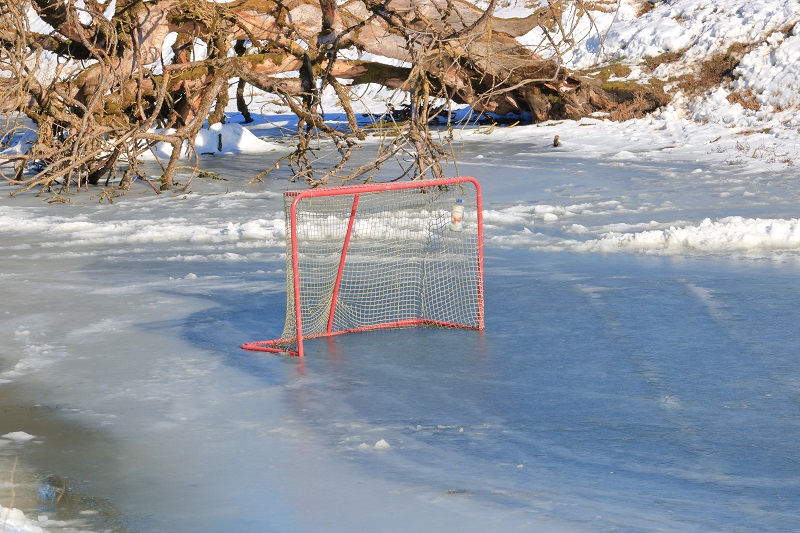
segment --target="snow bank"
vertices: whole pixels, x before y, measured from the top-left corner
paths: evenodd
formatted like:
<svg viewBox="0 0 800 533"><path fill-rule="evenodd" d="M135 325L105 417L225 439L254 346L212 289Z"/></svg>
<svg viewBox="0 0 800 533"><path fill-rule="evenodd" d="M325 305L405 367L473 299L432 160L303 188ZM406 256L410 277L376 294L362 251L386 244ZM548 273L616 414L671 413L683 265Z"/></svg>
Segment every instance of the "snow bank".
<svg viewBox="0 0 800 533"><path fill-rule="evenodd" d="M279 144L266 141L255 136L251 131L236 123L219 123L209 126L204 126L198 134L195 140L194 147L199 155L214 155L258 153L264 153L276 151L285 151L286 147ZM143 154L143 159L168 158L172 152L172 145L165 143L157 143L151 152ZM189 156L188 143L183 143L182 153ZM172 133L176 130L170 129L163 133Z"/></svg>
<svg viewBox="0 0 800 533"><path fill-rule="evenodd" d="M14 508L7 508L0 505L0 521L3 533L47 533L49 530L45 528L64 530L64 527L69 525L66 521L52 520L46 515L38 515L36 520L27 517L21 510Z"/></svg>
<svg viewBox="0 0 800 533"><path fill-rule="evenodd" d="M732 42L748 43L758 42L773 32L783 29L800 19L800 3L781 0L766 0L759 2L744 0L682 0L669 2L660 2L650 11L637 18L630 2L625 2L617 15L600 13L594 16L599 32L609 31L600 48L598 39L589 39L581 43L573 53L569 67L579 69L588 68L599 62L615 59L637 60L647 57L655 57L668 52L685 52L681 61L663 66L656 74L660 77L666 77L684 72L688 64L727 50Z"/></svg>
<svg viewBox="0 0 800 533"><path fill-rule="evenodd" d="M152 218L122 218L112 221L97 220L89 215L57 216L40 216L27 210L6 205L0 207L0 233L42 238L41 247L70 248L81 245L90 246L104 244L127 244L132 245L154 243L236 243L257 242L260 246L280 247L285 245L285 224L282 213L270 218L240 221L207 219L198 221L182 217ZM197 208L202 208L202 200Z"/></svg>
<svg viewBox="0 0 800 533"><path fill-rule="evenodd" d="M501 222L505 224L525 224L522 228L513 232L507 230L489 237L486 244L502 247L524 247L544 251L568 251L590 253L611 253L618 252L663 255L703 255L707 254L740 255L755 257L771 257L781 253L800 253L800 219L769 219L732 216L714 220L707 218L695 225L684 223L665 224L654 221L633 224L621 223L608 224L591 229L581 224L564 225L561 230L576 237L581 236L584 240L557 237L543 231L532 231L536 223L532 219L487 212L485 217L494 223Z"/></svg>
<svg viewBox="0 0 800 533"><path fill-rule="evenodd" d="M673 227L662 230L653 230L631 233L620 233L612 232L598 239L571 246L578 251L603 252L623 251L649 253L677 254L700 253L745 253L756 254L760 252L773 251L800 250L800 220L796 219L787 220L751 219L734 216L713 221L707 218L695 226Z"/></svg>
<svg viewBox="0 0 800 533"><path fill-rule="evenodd" d="M45 530L36 523L25 516L23 512L18 509L12 508L6 508L0 505L0 520L3 525L3 531L6 533L45 533Z"/></svg>
<svg viewBox="0 0 800 533"><path fill-rule="evenodd" d="M627 79L648 82L647 78L639 66L644 58L654 58L670 52L681 54L678 61L664 63L656 68L652 76L665 81L696 71L701 63L716 55L726 53L733 43L761 43L744 57L733 73L733 84L713 90L707 95L696 99L684 99L677 93L673 105L695 120L753 129L760 122L763 127L779 127L783 123L796 124L794 109L800 107L800 81L799 70L800 46L797 25L800 21L800 3L775 0L756 2L745 0L683 0L658 3L647 13L637 17L638 1L622 0L613 12L593 11L591 17L577 18L575 13L565 12L562 18L565 27L573 28L574 47L564 47L563 55L568 67L574 70L586 70L611 61L621 61L633 69ZM747 110L737 103L731 103L727 97L734 92L753 96L763 109L757 111ZM545 38L537 27L519 40L534 50ZM528 12L524 7L498 11L503 16L525 16Z"/></svg>
<svg viewBox="0 0 800 533"><path fill-rule="evenodd" d="M734 72L737 78L733 84L736 89L754 92L759 103L774 108L786 109L797 105L800 92L800 37L796 26L789 37L785 38L782 33L774 33L764 42L744 57Z"/></svg>

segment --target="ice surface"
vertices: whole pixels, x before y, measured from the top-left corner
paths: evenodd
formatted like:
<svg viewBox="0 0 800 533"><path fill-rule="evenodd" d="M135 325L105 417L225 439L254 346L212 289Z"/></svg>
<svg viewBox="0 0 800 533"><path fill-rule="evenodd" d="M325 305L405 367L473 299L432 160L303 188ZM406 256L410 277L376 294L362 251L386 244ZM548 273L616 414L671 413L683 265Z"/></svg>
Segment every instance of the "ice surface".
<svg viewBox="0 0 800 533"><path fill-rule="evenodd" d="M675 531L790 530L798 519L797 394L798 247L793 240L798 190L790 172L765 175L713 162L662 158L654 149L623 165L583 139L585 150L546 150L547 129L539 142L511 137L499 147L480 140L466 145L462 172L477 175L484 186L486 215L486 333L421 330L382 331L308 342L306 360L241 351L239 343L275 337L284 325L285 285L281 182L251 192L234 177L262 163L244 156L218 167L229 182L198 182L194 194L175 197L130 196L110 206L49 206L2 201L0 292L8 305L0 316L4 339L2 370L10 405L49 407L9 430L38 435L37 444L12 451L39 469L80 481L87 496L110 501L133 531L268 530L295 531L412 530ZM77 514L102 530L107 514ZM55 507L46 511L52 520L62 519ZM755 197L735 192L744 185Z"/></svg>
<svg viewBox="0 0 800 533"><path fill-rule="evenodd" d="M639 21L626 0L617 14L596 15L599 28L617 22L605 41L590 38L570 53L573 67L624 54L628 60L689 48L684 62L666 65L657 74L666 76L725 48L730 37L761 43L743 58L730 84L695 99L680 97L658 113L618 125L598 119L458 132L458 173L475 175L484 187L486 234L486 332L423 330L386 331L308 341L306 360L241 351L240 343L274 337L282 330L285 307L285 233L281 195L287 186L285 168L264 186L243 184L285 151L286 144L254 137L292 121L286 115L262 116L246 130L233 122L204 131L198 143L204 170L218 172L222 180L195 178L190 193L160 195L135 190L113 204L46 205L32 195L0 200L0 392L3 403L0 501L9 507L11 465L18 456L15 509L0 508L7 532L62 531L459 531L794 531L800 519L798 305L800 268L797 118L797 31L780 31L800 16L797 2L663 1ZM750 112L727 98L733 90L752 91L764 109Z"/></svg>

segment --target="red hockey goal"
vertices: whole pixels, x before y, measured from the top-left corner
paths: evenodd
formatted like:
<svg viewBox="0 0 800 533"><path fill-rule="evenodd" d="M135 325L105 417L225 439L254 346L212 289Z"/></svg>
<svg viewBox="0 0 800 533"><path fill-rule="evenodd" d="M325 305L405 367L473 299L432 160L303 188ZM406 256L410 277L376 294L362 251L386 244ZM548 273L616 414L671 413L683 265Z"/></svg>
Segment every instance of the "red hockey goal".
<svg viewBox="0 0 800 533"><path fill-rule="evenodd" d="M284 330L280 339L243 344L244 349L303 355L303 340L344 333L396 327L423 326L483 330L483 250L481 189L477 181L470 177L455 178L326 188L286 192L284 197L287 234L287 309Z"/></svg>

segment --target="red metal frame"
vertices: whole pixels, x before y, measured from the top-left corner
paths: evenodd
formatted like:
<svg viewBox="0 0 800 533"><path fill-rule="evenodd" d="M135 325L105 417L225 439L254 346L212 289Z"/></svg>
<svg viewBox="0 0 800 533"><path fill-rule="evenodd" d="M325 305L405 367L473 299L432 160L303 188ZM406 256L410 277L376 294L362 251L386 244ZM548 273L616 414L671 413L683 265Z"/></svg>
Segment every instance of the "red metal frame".
<svg viewBox="0 0 800 533"><path fill-rule="evenodd" d="M432 326L459 329L466 329L478 331L483 329L483 325L476 327L448 322L425 319L409 319L388 323L349 329L306 336L305 339L313 339L325 337L331 337L343 334L364 332L407 327L419 327ZM286 343L294 339L276 339L274 340L254 342L243 344L242 348L253 351L258 351L274 353L287 353L294 356L298 356L303 355L298 351L287 350L277 347L282 343Z"/></svg>
<svg viewBox="0 0 800 533"><path fill-rule="evenodd" d="M484 260L483 251L484 247L483 238L483 221L482 194L480 186L478 182L473 178L465 177L474 184L476 191L477 217L478 265L478 276L479 326L479 330L484 330L484 282L483 278L484 268Z"/></svg>
<svg viewBox="0 0 800 533"><path fill-rule="evenodd" d="M300 287L296 226L295 222L298 201L309 198L353 194L354 198L336 280L326 333L313 335L307 338L327 337L347 333L402 327L432 325L465 329L484 330L483 244L482 192L479 184L475 178L465 176L455 178L374 184L313 189L298 191L287 191L285 195L294 197L290 206L292 264L295 312L295 322L297 334L297 351L289 351L290 355L303 356L302 312L300 297ZM469 181L475 186L476 194L478 257L478 278L479 324L477 328L463 325L423 319L413 319L378 325L368 326L333 332L332 328L335 307L347 252L357 210L360 193L461 184ZM255 342L243 344L242 348L250 350L277 353L285 352L279 345L293 339L275 339L277 340Z"/></svg>
<svg viewBox="0 0 800 533"><path fill-rule="evenodd" d="M346 235L345 237L335 284L332 296L331 307L329 313L329 318L327 328L327 333L331 334L334 319L334 315L345 262L357 210L360 194L355 193Z"/></svg>
<svg viewBox="0 0 800 533"><path fill-rule="evenodd" d="M298 255L297 245L296 220L296 210L298 201L305 196L300 195L293 199L290 210L291 230L291 244L293 272L293 288L295 303L295 325L297 334L298 356L303 356L302 314L300 295L299 266L297 259Z"/></svg>

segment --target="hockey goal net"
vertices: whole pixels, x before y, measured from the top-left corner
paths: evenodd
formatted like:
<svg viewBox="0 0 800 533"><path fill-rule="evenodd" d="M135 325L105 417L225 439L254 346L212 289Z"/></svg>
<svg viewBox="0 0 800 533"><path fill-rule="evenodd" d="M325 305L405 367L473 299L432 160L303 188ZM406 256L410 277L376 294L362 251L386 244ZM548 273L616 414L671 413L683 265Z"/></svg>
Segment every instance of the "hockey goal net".
<svg viewBox="0 0 800 533"><path fill-rule="evenodd" d="M338 187L286 192L284 198L287 234L286 270L287 310L282 338L243 344L244 349L303 355L303 341L312 338L374 329L419 326L483 329L483 252L481 189L474 177L454 178L395 183Z"/></svg>

